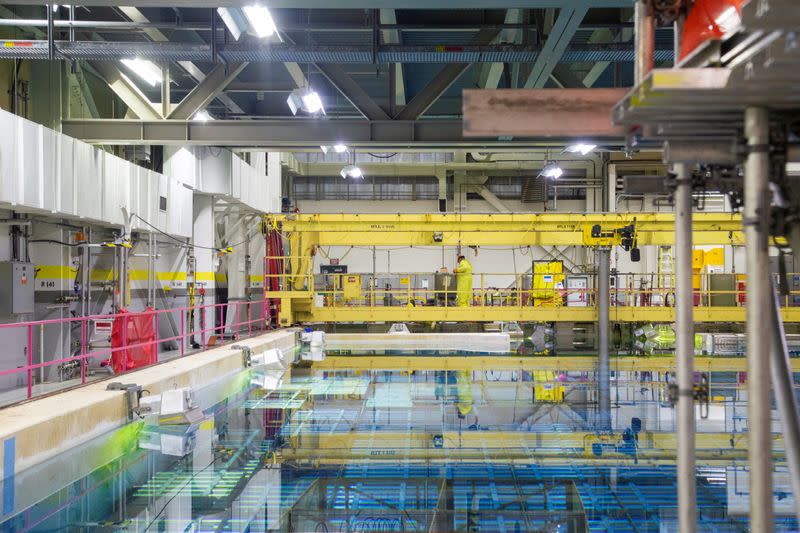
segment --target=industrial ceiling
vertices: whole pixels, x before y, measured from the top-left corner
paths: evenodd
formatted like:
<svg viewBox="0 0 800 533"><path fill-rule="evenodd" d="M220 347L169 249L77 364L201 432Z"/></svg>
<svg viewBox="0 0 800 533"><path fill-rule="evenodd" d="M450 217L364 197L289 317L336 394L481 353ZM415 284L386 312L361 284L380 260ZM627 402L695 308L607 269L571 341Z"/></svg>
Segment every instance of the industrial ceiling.
<svg viewBox="0 0 800 533"><path fill-rule="evenodd" d="M424 147L523 145L531 139L505 138L466 140L461 136L462 90L475 88L626 87L633 84L632 0L559 1L555 0L507 0L503 3L475 0L463 2L419 1L396 3L362 0L329 2L277 0L268 3L277 32L270 38L259 38L245 27L238 41L219 8L232 2L173 1L168 9L153 1L138 1L136 7L119 7L97 0L78 7L62 6L50 10L41 5L0 5L0 59L63 60L105 80L131 113L114 116L83 116L63 120L63 132L89 141L123 144L195 143L234 146L311 146L344 140L355 145ZM290 93L312 87L324 104L324 114L292 113L286 101ZM121 61L135 57L159 66L169 83L143 83ZM661 65L673 64L673 32L668 28L657 31L656 62Z"/></svg>

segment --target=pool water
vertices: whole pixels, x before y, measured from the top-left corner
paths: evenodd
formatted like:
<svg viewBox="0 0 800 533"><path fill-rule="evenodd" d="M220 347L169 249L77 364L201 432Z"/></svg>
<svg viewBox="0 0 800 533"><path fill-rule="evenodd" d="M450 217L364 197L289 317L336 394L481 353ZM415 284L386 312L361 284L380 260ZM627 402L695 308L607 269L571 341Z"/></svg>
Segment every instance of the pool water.
<svg viewBox="0 0 800 533"><path fill-rule="evenodd" d="M422 531L661 532L678 530L674 410L667 399L665 375L656 371L616 372L612 385L612 433L597 432L595 369L543 370L525 367L497 370L461 364L458 369L443 357L441 369L398 371L347 364L357 358L338 357L334 370L321 370L312 365L289 370L258 367L197 392L208 418L196 426L158 426L146 418L13 479L14 495L10 509L6 487L0 531L308 531L313 532ZM699 531L739 532L748 530L748 476L746 462L746 393L737 372L711 372L711 404L698 414L697 492ZM775 475L776 531L797 531L788 472L779 455ZM108 453L109 459L91 472L80 472L85 454Z"/></svg>

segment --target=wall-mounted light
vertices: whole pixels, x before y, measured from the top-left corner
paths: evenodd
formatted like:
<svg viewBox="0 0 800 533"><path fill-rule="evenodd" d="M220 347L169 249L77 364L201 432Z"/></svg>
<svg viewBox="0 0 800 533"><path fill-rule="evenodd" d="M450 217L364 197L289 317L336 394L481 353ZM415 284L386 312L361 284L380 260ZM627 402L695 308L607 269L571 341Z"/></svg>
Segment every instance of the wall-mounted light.
<svg viewBox="0 0 800 533"><path fill-rule="evenodd" d="M334 145L323 145L319 148L326 154L331 151L335 153L344 153L348 151L348 146L342 143L338 143Z"/></svg>
<svg viewBox="0 0 800 533"><path fill-rule="evenodd" d="M549 161L542 169L539 175L547 178L556 179L560 178L563 174L563 169L559 166L557 162L553 161Z"/></svg>
<svg viewBox="0 0 800 533"><path fill-rule="evenodd" d="M593 151L598 146L594 144L582 143L578 143L576 144L570 145L565 148L565 151L571 153L579 153L582 155L586 155Z"/></svg>
<svg viewBox="0 0 800 533"><path fill-rule="evenodd" d="M152 86L162 82L162 76L161 69L151 61L136 58L132 59L122 59L121 62L129 69L147 83Z"/></svg>
<svg viewBox="0 0 800 533"><path fill-rule="evenodd" d="M364 177L363 172L357 165L352 164L346 166L341 169L340 174L343 178L348 179L346 178L360 179Z"/></svg>
<svg viewBox="0 0 800 533"><path fill-rule="evenodd" d="M287 103L295 116L300 110L310 114L325 114L324 106L318 93L309 87L304 87L293 90L287 99Z"/></svg>

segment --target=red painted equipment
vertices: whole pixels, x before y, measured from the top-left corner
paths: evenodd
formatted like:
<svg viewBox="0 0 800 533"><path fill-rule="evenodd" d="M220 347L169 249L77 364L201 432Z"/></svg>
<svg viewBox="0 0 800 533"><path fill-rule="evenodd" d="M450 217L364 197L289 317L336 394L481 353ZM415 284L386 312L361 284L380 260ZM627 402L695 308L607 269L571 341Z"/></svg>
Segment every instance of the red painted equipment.
<svg viewBox="0 0 800 533"><path fill-rule="evenodd" d="M149 306L143 313L132 314L123 308L114 321L111 338L113 352L111 358L112 366L114 373L118 373L137 368L143 367L157 362L157 346L154 325L155 310Z"/></svg>
<svg viewBox="0 0 800 533"><path fill-rule="evenodd" d="M281 282L283 278L284 269L283 260L279 258L284 255L282 235L276 228L269 231L267 238L267 254L268 258L265 262L265 272L267 275L264 286L265 291L281 291ZM268 304L266 309L268 316L266 317L268 322L277 325L277 318L280 311L280 299L272 298L267 301Z"/></svg>
<svg viewBox="0 0 800 533"><path fill-rule="evenodd" d="M727 33L737 28L741 22L741 9L746 0L696 0L687 17L684 27L681 41L680 60L682 60L700 45L711 39L718 39Z"/></svg>

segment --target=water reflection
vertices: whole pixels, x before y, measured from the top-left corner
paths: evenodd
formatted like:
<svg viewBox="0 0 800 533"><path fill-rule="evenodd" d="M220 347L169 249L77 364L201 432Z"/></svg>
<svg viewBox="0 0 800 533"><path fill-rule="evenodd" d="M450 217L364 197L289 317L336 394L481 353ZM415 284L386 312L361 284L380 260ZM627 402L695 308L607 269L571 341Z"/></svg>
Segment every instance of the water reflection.
<svg viewBox="0 0 800 533"><path fill-rule="evenodd" d="M540 531L677 531L674 411L668 400L667 375L657 371L615 372L612 390L612 433L597 433L595 369L451 369L411 370L352 369L320 370L308 359L287 371L279 367L257 367L197 394L207 418L195 426L162 426L141 421L13 480L12 510L3 515L0 529L11 531ZM698 418L698 496L700 531L743 531L747 528L746 393L736 372L710 372L711 400L706 418ZM778 531L796 530L788 472L778 460L775 494ZM90 473L78 474L78 465L88 464L89 449L94 458L105 452L109 459Z"/></svg>

